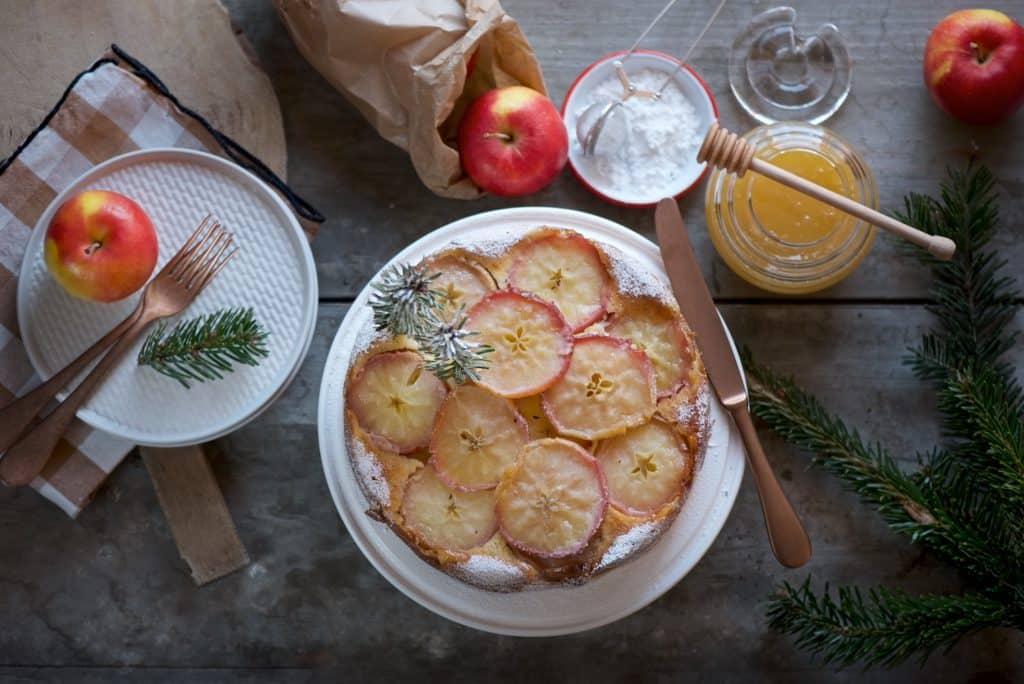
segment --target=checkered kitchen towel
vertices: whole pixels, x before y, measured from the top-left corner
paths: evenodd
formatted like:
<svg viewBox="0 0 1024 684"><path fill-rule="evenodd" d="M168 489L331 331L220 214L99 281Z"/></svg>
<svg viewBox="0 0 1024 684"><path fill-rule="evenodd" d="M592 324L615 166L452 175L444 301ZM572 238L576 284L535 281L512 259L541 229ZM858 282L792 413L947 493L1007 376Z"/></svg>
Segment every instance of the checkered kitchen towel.
<svg viewBox="0 0 1024 684"><path fill-rule="evenodd" d="M0 406L38 384L21 342L16 319L16 281L30 232L49 203L65 188L93 166L119 154L150 147L182 147L208 151L225 156L261 177L289 202L310 234L323 217L295 194L261 162L228 137L213 129L202 117L183 106L148 69L114 45L110 54L78 76L37 130L8 158L0 162ZM33 486L74 518L112 470L135 445L92 428L77 420Z"/></svg>

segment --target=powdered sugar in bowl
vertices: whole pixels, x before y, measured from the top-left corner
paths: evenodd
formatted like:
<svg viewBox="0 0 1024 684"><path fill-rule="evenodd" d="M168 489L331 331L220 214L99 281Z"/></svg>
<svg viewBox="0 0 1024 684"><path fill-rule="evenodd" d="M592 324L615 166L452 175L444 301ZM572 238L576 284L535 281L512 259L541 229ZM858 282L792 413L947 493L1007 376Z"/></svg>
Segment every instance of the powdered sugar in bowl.
<svg viewBox="0 0 1024 684"><path fill-rule="evenodd" d="M621 108L625 113L620 124L607 126L593 155L585 156L580 142L570 135L569 163L578 179L594 193L611 202L633 206L651 206L664 197L677 196L691 189L706 173L706 165L696 162L696 152L707 129L718 116L716 103L704 82L689 65L676 72L659 101L638 97L629 98ZM632 82L642 90L657 91L680 62L675 57L655 51L638 50L627 58L624 51L612 53L597 60L581 72L569 89L562 107L562 115L569 131L576 131L577 119L592 104L622 98L622 88L613 65L616 60L624 60L624 67Z"/></svg>

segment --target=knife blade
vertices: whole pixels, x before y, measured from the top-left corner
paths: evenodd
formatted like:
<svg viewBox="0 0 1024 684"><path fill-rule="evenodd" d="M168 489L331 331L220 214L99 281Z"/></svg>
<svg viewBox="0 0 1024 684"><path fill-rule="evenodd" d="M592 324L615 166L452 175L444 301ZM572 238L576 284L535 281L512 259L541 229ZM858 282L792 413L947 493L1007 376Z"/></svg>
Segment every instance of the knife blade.
<svg viewBox="0 0 1024 684"><path fill-rule="evenodd" d="M676 202L665 198L657 205L655 219L657 236L666 270L679 307L690 327L694 330L705 368L714 389L722 404L728 408L747 403L747 392L722 321L699 268Z"/></svg>
<svg viewBox="0 0 1024 684"><path fill-rule="evenodd" d="M802 566L810 559L812 551L807 533L777 479L762 448L747 405L747 394L738 362L735 358L725 328L696 261L678 206L674 199L662 199L656 208L655 223L663 261L679 307L694 332L707 374L720 401L731 415L744 445L748 463L758 492L771 549L781 564L790 568Z"/></svg>

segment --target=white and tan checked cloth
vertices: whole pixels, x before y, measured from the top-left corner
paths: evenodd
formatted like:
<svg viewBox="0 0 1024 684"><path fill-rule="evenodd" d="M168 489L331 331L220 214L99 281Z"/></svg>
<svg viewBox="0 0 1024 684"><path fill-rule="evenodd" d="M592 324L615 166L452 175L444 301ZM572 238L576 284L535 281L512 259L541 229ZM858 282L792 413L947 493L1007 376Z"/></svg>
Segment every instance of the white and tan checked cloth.
<svg viewBox="0 0 1024 684"><path fill-rule="evenodd" d="M225 155L224 139L196 116L184 111L169 99L162 84L146 71L143 79L117 58L106 58L80 76L38 131L0 169L0 406L39 384L20 340L16 314L17 278L30 233L42 213L57 194L95 165L119 154L150 147L178 147L200 149L237 159L241 148L235 146ZM77 419L33 487L73 517L79 513L112 470L125 458L134 444L93 429ZM302 204L297 213L313 222L323 218L293 195L288 199ZM117 53L140 69L145 69L125 54ZM249 167L263 165L248 157Z"/></svg>

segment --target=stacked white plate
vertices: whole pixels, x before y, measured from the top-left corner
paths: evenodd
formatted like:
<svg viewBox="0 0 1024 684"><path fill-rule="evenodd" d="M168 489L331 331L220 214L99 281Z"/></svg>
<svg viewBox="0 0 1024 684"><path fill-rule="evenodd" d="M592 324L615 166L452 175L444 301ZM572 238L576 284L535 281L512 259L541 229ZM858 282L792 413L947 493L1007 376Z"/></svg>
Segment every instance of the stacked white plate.
<svg viewBox="0 0 1024 684"><path fill-rule="evenodd" d="M204 442L236 430L268 407L280 394L295 375L309 347L316 322L317 300L316 272L308 241L288 206L263 182L233 163L207 153L178 149L153 149L123 155L92 168L57 197L39 219L27 248L18 282L17 305L20 330L31 363L40 377L50 377L132 312L141 293L112 304L88 302L71 297L48 275L43 258L43 240L53 213L66 198L85 189L115 190L137 201L153 221L158 236L160 257L157 270L173 255L208 212L233 233L240 252L183 313L168 322L186 319L227 307L253 307L257 319L268 331L269 356L256 367L239 366L222 380L195 384L188 390L174 380L134 363L144 335L79 411L79 418L96 428L143 445L178 446Z"/></svg>

